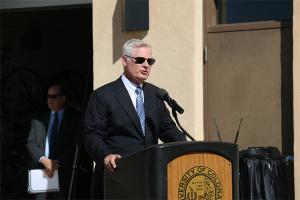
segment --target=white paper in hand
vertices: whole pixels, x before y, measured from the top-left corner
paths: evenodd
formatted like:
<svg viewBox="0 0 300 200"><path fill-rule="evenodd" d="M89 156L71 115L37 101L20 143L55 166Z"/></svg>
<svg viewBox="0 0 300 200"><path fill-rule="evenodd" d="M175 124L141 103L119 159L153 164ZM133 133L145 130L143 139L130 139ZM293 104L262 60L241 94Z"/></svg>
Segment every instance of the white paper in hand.
<svg viewBox="0 0 300 200"><path fill-rule="evenodd" d="M59 191L59 183L58 170L55 171L53 177L50 178L44 175L44 170L42 169L36 169L32 170L29 170L28 173L28 192L31 193L35 193L54 192Z"/></svg>

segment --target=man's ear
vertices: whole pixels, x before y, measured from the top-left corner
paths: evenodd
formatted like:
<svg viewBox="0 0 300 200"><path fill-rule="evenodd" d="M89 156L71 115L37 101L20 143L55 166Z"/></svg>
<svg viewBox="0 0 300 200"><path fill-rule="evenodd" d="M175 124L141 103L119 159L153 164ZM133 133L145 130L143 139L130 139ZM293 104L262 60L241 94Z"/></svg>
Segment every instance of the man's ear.
<svg viewBox="0 0 300 200"><path fill-rule="evenodd" d="M121 58L121 61L123 66L127 66L126 59L123 55Z"/></svg>
<svg viewBox="0 0 300 200"><path fill-rule="evenodd" d="M69 99L65 96L62 96L64 103L67 103Z"/></svg>

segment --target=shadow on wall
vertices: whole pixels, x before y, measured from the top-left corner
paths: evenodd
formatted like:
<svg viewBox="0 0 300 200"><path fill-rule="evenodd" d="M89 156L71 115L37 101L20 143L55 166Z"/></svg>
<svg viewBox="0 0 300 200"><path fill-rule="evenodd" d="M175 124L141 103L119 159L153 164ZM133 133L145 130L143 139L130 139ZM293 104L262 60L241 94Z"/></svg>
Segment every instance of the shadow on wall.
<svg viewBox="0 0 300 200"><path fill-rule="evenodd" d="M122 24L123 16L123 2L125 2L121 0L117 0L112 20L112 25L113 31L112 29L113 37L112 39L113 43L113 63L117 62L121 56L122 48L123 45L127 40L132 38L141 39L145 38L148 32L149 31L125 31L123 32Z"/></svg>

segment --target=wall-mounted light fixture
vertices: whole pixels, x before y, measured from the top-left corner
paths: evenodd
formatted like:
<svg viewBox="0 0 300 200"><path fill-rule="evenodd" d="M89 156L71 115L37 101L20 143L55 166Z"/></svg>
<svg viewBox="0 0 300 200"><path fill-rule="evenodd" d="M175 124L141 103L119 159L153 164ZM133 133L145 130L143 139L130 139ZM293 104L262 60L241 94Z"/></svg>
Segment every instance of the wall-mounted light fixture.
<svg viewBox="0 0 300 200"><path fill-rule="evenodd" d="M149 30L149 0L124 0L123 9L123 31L134 31L145 30Z"/></svg>

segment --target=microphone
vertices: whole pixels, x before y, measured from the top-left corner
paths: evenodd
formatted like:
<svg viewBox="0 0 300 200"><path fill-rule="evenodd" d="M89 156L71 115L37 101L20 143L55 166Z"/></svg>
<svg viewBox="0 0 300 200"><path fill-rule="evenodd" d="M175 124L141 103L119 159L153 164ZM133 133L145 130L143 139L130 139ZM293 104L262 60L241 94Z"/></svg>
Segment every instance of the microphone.
<svg viewBox="0 0 300 200"><path fill-rule="evenodd" d="M236 144L239 136L239 132L240 128L243 118L241 117L238 129L236 135L234 144Z"/></svg>
<svg viewBox="0 0 300 200"><path fill-rule="evenodd" d="M171 98L166 90L162 89L158 89L157 92L158 97L162 100L166 101L171 108L181 114L184 112L184 109L179 105L178 104L175 100Z"/></svg>

